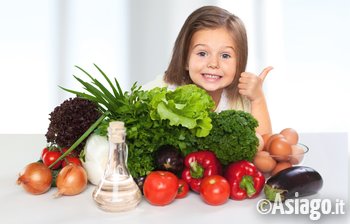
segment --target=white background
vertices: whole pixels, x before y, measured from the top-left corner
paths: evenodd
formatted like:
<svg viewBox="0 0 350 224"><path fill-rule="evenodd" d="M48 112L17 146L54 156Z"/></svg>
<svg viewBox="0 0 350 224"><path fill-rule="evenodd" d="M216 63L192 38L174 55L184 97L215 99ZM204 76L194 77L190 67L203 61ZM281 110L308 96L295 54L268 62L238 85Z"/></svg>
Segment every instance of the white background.
<svg viewBox="0 0 350 224"><path fill-rule="evenodd" d="M192 1L182 0L147 0L121 0L117 1L107 0L0 0L0 133L28 133L42 134L46 132L49 123L48 114L65 99L73 96L59 89L57 85L80 90L80 85L73 78L73 74L86 78L74 66L79 65L99 78L99 74L92 64L96 63L110 76L118 79L125 91L136 81L142 85L164 72L169 62L174 41L186 17L194 10L201 6L210 4L221 6L242 18L247 28L249 40L249 55L248 70L258 74L265 67L271 64L275 68L267 77L264 87L273 124L273 131L277 132L286 127L292 127L301 132L350 132L349 99L350 71L349 67L350 37L350 2L346 0L269 0Z"/></svg>

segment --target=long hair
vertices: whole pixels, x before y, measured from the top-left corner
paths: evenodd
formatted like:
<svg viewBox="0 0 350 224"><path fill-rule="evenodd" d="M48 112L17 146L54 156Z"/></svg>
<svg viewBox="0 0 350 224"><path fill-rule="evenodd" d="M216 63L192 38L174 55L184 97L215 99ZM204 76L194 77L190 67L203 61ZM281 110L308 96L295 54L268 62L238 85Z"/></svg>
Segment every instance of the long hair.
<svg viewBox="0 0 350 224"><path fill-rule="evenodd" d="M224 27L229 31L234 41L237 58L236 73L233 82L228 88L229 95L236 97L239 95L237 87L240 74L245 71L247 62L248 52L248 48L246 31L243 22L236 16L224 9L214 6L204 6L194 11L186 20L179 33L174 45L172 57L164 77L164 81L170 84L181 85L189 84L193 83L186 68L188 63L188 58L190 43L193 35L196 32L203 29L215 29Z"/></svg>

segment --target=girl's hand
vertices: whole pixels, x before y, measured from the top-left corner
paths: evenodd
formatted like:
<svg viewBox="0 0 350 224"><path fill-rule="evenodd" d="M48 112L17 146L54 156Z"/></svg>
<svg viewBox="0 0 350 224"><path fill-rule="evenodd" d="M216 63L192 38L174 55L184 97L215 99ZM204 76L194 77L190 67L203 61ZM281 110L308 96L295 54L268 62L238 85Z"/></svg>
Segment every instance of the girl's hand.
<svg viewBox="0 0 350 224"><path fill-rule="evenodd" d="M243 72L240 77L238 86L239 92L241 95L246 96L249 100L253 101L258 100L264 97L264 94L262 88L263 81L264 81L267 75L273 68L274 67L269 66L263 70L259 76L256 75L252 73L247 72Z"/></svg>

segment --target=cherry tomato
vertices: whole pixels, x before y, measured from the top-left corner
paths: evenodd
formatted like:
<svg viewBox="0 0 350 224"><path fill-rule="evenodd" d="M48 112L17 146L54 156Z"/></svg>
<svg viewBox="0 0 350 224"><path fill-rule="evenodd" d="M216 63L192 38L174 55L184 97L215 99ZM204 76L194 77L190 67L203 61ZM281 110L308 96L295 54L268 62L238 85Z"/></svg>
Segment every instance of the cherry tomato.
<svg viewBox="0 0 350 224"><path fill-rule="evenodd" d="M49 151L45 153L42 160L43 160L43 163L47 166L49 166L59 158L62 154L60 152L56 151ZM55 164L52 168L52 169L56 169L60 168L62 162L61 160Z"/></svg>
<svg viewBox="0 0 350 224"><path fill-rule="evenodd" d="M146 178L144 183L143 190L145 198L150 204L159 206L163 206L171 203L175 198L177 194L178 190L178 179L176 175L168 171L152 171Z"/></svg>
<svg viewBox="0 0 350 224"><path fill-rule="evenodd" d="M64 167L69 164L72 163L73 163L77 165L82 166L82 164L79 158L75 157L68 157L68 156L64 158L62 162L62 167Z"/></svg>
<svg viewBox="0 0 350 224"><path fill-rule="evenodd" d="M179 179L178 184L178 191L176 196L176 200L177 199L185 198L187 195L189 191L189 186L183 179Z"/></svg>
<svg viewBox="0 0 350 224"><path fill-rule="evenodd" d="M230 187L228 182L224 177L217 175L211 175L213 176L208 176L203 179L201 183L200 190L200 195L201 197L204 201L205 202L210 205L219 205L223 204L228 200L230 193Z"/></svg>
<svg viewBox="0 0 350 224"><path fill-rule="evenodd" d="M42 150L41 155L41 159L43 159L44 155L50 150L46 147Z"/></svg>

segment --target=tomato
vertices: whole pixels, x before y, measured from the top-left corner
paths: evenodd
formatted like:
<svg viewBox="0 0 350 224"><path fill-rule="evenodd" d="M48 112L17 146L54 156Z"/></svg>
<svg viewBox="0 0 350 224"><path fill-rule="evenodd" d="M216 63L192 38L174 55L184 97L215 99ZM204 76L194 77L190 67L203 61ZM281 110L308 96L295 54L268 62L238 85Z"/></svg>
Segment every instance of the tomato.
<svg viewBox="0 0 350 224"><path fill-rule="evenodd" d="M189 186L183 179L179 179L178 184L178 189L176 197L176 199L180 199L186 197L189 191Z"/></svg>
<svg viewBox="0 0 350 224"><path fill-rule="evenodd" d="M46 147L42 150L41 155L41 159L43 159L44 155L50 150Z"/></svg>
<svg viewBox="0 0 350 224"><path fill-rule="evenodd" d="M220 205L225 203L228 199L230 195L230 187L228 182L224 177L217 175L211 175L213 176L208 176L203 179L201 183L200 190L200 195L201 197L204 201L205 202L210 205Z"/></svg>
<svg viewBox="0 0 350 224"><path fill-rule="evenodd" d="M49 151L45 153L42 159L44 164L47 166L49 166L57 160L62 154L60 152L56 151ZM52 169L56 169L60 168L62 161L60 161L56 163L52 168Z"/></svg>
<svg viewBox="0 0 350 224"><path fill-rule="evenodd" d="M80 159L76 157L68 157L68 156L64 158L62 162L62 167L64 167L69 164L72 163L76 164L77 165L82 166Z"/></svg>
<svg viewBox="0 0 350 224"><path fill-rule="evenodd" d="M171 203L175 198L177 194L178 190L178 179L176 175L168 171L152 171L146 178L144 184L143 191L145 198L150 204L159 206L163 206Z"/></svg>

